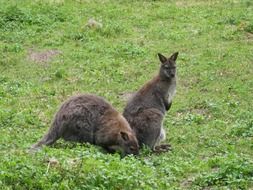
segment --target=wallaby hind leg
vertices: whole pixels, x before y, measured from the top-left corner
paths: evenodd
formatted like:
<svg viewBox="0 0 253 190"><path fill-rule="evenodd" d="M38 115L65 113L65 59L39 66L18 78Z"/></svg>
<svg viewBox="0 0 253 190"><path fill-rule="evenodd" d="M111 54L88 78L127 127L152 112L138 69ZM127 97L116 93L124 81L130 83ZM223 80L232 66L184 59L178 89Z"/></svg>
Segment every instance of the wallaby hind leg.
<svg viewBox="0 0 253 190"><path fill-rule="evenodd" d="M139 139L139 143L142 144L146 145L147 146L152 150L156 149L155 148L155 147L157 140L158 136L159 138L160 132L159 134L159 129L156 129L157 127L153 125L157 125L155 124L152 125L149 129L144 131L143 129L142 131L136 134L140 134L136 137Z"/></svg>
<svg viewBox="0 0 253 190"><path fill-rule="evenodd" d="M51 145L55 142L60 138L56 131L52 130L48 130L50 131L38 142L31 146L30 150L33 151L39 150L42 147L40 146L47 145Z"/></svg>
<svg viewBox="0 0 253 190"><path fill-rule="evenodd" d="M150 149L154 150L156 144L159 138L161 133L162 121L163 117L163 113L156 109L154 109L150 108L150 109L143 110L141 114L140 112L138 115L139 116L135 118L135 124L136 128L134 128L135 131L140 144L144 144L150 148Z"/></svg>
<svg viewBox="0 0 253 190"><path fill-rule="evenodd" d="M160 143L166 139L166 133L163 127L161 127L161 131L158 139L156 143L156 145L160 145Z"/></svg>

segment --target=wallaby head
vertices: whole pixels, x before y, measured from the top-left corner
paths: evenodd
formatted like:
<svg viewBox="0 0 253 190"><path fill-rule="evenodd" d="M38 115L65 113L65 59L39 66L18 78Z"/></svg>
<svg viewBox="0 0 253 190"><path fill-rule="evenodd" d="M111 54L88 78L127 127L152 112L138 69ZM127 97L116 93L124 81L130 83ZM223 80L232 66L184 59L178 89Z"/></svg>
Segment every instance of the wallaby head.
<svg viewBox="0 0 253 190"><path fill-rule="evenodd" d="M117 135L117 141L118 145L113 145L109 147L112 151L113 150L117 152L120 152L122 156L128 155L129 154L138 155L139 153L139 147L138 142L134 134L124 131L120 131Z"/></svg>
<svg viewBox="0 0 253 190"><path fill-rule="evenodd" d="M159 73L161 78L167 79L171 79L175 77L176 77L176 61L178 54L178 52L175 53L170 56L172 57L167 58L163 55L159 53L158 54L159 60L160 58L161 65L160 69L160 73Z"/></svg>

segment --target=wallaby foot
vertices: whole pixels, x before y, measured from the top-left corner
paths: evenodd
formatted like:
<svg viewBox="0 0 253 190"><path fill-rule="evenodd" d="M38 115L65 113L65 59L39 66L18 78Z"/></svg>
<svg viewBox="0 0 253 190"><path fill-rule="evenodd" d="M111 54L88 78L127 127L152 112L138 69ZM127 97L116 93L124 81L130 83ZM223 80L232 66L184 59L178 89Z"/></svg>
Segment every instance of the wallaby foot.
<svg viewBox="0 0 253 190"><path fill-rule="evenodd" d="M172 148L170 144L162 144L157 146L156 146L153 151L155 153L160 153L167 152L172 150Z"/></svg>

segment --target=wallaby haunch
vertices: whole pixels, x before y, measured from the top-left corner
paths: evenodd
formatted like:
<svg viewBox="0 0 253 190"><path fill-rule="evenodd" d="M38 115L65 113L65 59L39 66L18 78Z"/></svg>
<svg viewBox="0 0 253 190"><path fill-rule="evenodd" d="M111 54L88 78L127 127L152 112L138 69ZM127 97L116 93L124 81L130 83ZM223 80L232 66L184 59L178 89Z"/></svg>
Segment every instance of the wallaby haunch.
<svg viewBox="0 0 253 190"><path fill-rule="evenodd" d="M161 64L159 73L151 80L144 85L129 101L126 106L124 110L123 115L127 120L132 128L134 130L139 143L139 145L146 145L155 151L155 146L165 139L165 132L162 126L163 120L165 114L170 108L172 103L172 99L175 93L176 89L176 60L179 52L175 52L170 58L166 58L164 55L158 54ZM166 145L163 146L166 147Z"/></svg>
<svg viewBox="0 0 253 190"><path fill-rule="evenodd" d="M107 102L102 98L94 95L79 95L71 97L70 99L63 103L59 110L56 114L52 123L51 127L47 133L38 143L34 144L31 148L32 151L39 149L43 145L50 145L57 141L60 137L68 141L85 142L101 146L110 152L119 151L123 156L129 154L138 154L139 150L138 142L135 135L133 131L124 117L112 107L112 105Z"/></svg>

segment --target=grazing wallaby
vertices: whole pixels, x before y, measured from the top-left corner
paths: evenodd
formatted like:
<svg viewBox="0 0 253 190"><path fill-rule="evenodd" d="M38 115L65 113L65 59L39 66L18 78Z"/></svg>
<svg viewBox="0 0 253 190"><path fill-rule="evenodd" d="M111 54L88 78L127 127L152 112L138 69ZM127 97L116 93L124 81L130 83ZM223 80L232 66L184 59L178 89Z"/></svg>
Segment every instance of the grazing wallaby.
<svg viewBox="0 0 253 190"><path fill-rule="evenodd" d="M89 95L79 95L71 97L70 99L63 103L59 110L56 114L52 123L51 127L47 133L39 142L35 144L31 147L31 151L37 150L43 145L50 145L57 141L60 137L67 141L86 142L101 146L110 152L119 151L123 157L128 154L138 154L139 150L138 142L135 135L133 131L124 117L112 107L112 105L107 102L102 98L94 95Z"/></svg>
<svg viewBox="0 0 253 190"><path fill-rule="evenodd" d="M172 99L176 91L176 60L178 55L178 51L169 58L167 58L159 53L158 55L161 63L160 68L158 75L154 77L151 81L147 82L129 101L126 106L124 110L123 115L127 120L132 128L134 130L139 143L139 145L145 145L149 147L153 150L155 150L155 146L159 144L161 140L165 140L165 132L162 126L164 116L166 111L170 109L172 103ZM166 145L163 146L166 147Z"/></svg>

